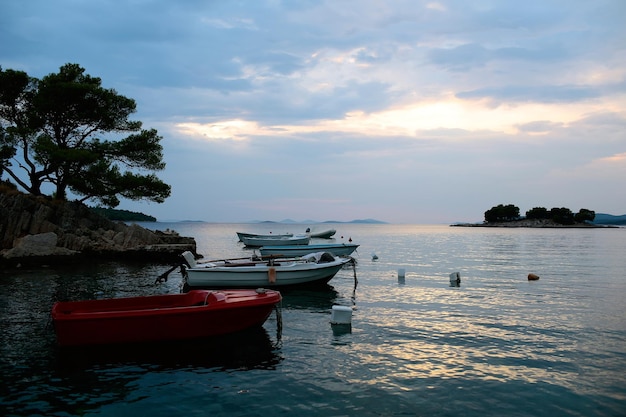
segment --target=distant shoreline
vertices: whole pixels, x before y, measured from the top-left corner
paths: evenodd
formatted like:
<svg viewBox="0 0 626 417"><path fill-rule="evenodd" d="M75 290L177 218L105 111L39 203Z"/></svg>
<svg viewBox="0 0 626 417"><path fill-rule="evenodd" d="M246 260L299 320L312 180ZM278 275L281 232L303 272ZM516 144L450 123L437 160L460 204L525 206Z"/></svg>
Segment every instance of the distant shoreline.
<svg viewBox="0 0 626 417"><path fill-rule="evenodd" d="M551 220L543 219L534 219L530 220L526 219L517 220L506 222L478 223L459 223L450 225L453 227L489 227L512 228L581 228L585 229L600 228L618 228L618 226L610 225L602 225L587 223L578 223L567 225L557 223Z"/></svg>

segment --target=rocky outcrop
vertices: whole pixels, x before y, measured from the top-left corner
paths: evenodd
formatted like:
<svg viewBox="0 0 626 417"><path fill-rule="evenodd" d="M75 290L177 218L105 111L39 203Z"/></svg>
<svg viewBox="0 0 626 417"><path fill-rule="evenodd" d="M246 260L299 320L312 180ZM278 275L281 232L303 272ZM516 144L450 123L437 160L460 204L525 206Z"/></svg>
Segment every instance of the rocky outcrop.
<svg viewBox="0 0 626 417"><path fill-rule="evenodd" d="M0 192L0 264L9 265L62 261L69 259L92 259L123 258L169 262L175 260L183 251L188 250L196 255L196 241L190 237L181 237L174 233L156 232L134 225L111 221L93 212L82 203L53 200L45 197L36 197L12 191Z"/></svg>

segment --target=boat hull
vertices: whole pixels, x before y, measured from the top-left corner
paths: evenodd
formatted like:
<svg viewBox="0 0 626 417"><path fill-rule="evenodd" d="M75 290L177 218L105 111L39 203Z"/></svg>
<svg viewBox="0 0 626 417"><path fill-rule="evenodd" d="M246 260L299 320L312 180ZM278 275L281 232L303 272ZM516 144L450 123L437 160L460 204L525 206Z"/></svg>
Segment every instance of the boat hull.
<svg viewBox="0 0 626 417"><path fill-rule="evenodd" d="M81 301L57 302L52 309L52 320L58 344L62 346L94 345L128 343L134 343L201 338L233 333L249 328L262 325L267 319L276 305L281 299L280 292L269 290L241 290L219 291L195 290L182 294Z"/></svg>
<svg viewBox="0 0 626 417"><path fill-rule="evenodd" d="M277 239L291 237L293 236L293 233L271 234L260 234L250 233L240 232L236 232L237 236L241 242L243 237L244 238L248 237L258 238Z"/></svg>
<svg viewBox="0 0 626 417"><path fill-rule="evenodd" d="M310 235L312 238L329 239L333 236L334 236L336 232L335 228L330 230L319 232L311 232Z"/></svg>
<svg viewBox="0 0 626 417"><path fill-rule="evenodd" d="M206 288L251 288L262 287L266 288L300 286L305 285L324 284L331 280L341 268L352 260L344 258L337 258L333 261L324 263L312 263L288 261L282 261L274 266L270 266L265 263L260 263L252 265L222 266L213 264L201 265L186 270L187 277L186 282L187 286L191 288L197 287Z"/></svg>
<svg viewBox="0 0 626 417"><path fill-rule="evenodd" d="M304 256L314 252L328 252L336 256L348 256L354 252L358 248L359 244L311 244L309 245L272 245L264 246L259 249L262 256L282 256L287 257Z"/></svg>
<svg viewBox="0 0 626 417"><path fill-rule="evenodd" d="M310 241L310 236L298 236L275 238L270 238L250 237L242 236L241 240L246 246L251 247L260 247L270 245L307 245Z"/></svg>

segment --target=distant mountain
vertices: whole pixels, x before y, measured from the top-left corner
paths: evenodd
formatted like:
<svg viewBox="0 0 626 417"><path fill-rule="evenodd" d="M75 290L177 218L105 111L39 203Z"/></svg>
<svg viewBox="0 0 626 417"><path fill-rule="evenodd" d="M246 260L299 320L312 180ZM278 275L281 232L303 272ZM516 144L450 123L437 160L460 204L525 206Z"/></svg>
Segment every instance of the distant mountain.
<svg viewBox="0 0 626 417"><path fill-rule="evenodd" d="M347 222L335 222L338 223L346 223L365 224L388 224L385 222L373 219L357 219L359 220L354 220Z"/></svg>
<svg viewBox="0 0 626 417"><path fill-rule="evenodd" d="M265 223L288 224L325 224L329 223L346 224L346 223L353 224L388 224L385 222L373 219L360 219L349 221L337 221L333 220L323 221L322 222L310 220L301 221L297 221L290 219L286 219L278 222L274 221L252 221L249 223Z"/></svg>
<svg viewBox="0 0 626 417"><path fill-rule="evenodd" d="M596 213L593 223L595 224L610 225L626 225L626 215L613 215L602 213Z"/></svg>

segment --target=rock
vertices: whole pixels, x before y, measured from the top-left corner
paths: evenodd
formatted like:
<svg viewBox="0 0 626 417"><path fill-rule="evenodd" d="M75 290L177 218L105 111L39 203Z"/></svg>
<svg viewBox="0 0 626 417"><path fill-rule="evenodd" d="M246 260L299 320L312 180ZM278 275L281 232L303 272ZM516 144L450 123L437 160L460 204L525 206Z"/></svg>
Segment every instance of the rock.
<svg viewBox="0 0 626 417"><path fill-rule="evenodd" d="M128 225L124 223L111 221L94 212L82 203L53 200L45 197L37 197L13 191L9 192L0 191L0 264L50 263L56 259L66 262L68 257L96 259L115 258L131 258L137 260L147 260L168 263L178 259L183 251L188 250L197 256L195 239L172 233L155 232L136 225Z"/></svg>
<svg viewBox="0 0 626 417"><path fill-rule="evenodd" d="M34 235L27 235L21 238L16 239L15 243L12 248L4 252L3 255L6 258L17 258L33 256L64 256L77 254L79 252L72 250L57 246L58 240L56 233L52 232L43 233Z"/></svg>

